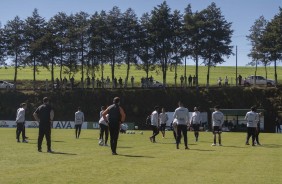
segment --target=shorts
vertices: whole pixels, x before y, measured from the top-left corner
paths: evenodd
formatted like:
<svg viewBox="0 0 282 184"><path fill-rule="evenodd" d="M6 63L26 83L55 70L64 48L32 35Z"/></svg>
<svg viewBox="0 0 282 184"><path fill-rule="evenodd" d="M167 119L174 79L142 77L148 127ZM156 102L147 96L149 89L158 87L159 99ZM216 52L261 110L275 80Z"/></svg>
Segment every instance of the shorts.
<svg viewBox="0 0 282 184"><path fill-rule="evenodd" d="M218 126L213 126L213 132L214 134L218 133L218 134L222 133L222 131L220 127Z"/></svg>
<svg viewBox="0 0 282 184"><path fill-rule="evenodd" d="M166 125L167 124L161 124L160 129L161 131L165 131Z"/></svg>
<svg viewBox="0 0 282 184"><path fill-rule="evenodd" d="M199 131L200 124L193 124L192 126L194 131Z"/></svg>

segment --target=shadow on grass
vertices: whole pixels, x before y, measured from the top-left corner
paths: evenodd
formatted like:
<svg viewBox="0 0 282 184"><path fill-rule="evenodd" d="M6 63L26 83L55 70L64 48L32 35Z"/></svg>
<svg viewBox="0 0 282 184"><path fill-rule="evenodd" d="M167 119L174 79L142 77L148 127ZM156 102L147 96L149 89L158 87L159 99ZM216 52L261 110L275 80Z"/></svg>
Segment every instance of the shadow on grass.
<svg viewBox="0 0 282 184"><path fill-rule="evenodd" d="M264 144L260 146L256 146L256 147L260 147L271 148L281 148L282 146L282 145L274 144Z"/></svg>
<svg viewBox="0 0 282 184"><path fill-rule="evenodd" d="M237 148L247 148L252 146L225 146L225 145L222 147L226 147Z"/></svg>
<svg viewBox="0 0 282 184"><path fill-rule="evenodd" d="M59 152L55 152L55 151L51 153L48 154L53 154L66 155L76 155L78 154L71 153ZM47 151L47 153L48 153L48 152Z"/></svg>
<svg viewBox="0 0 282 184"><path fill-rule="evenodd" d="M52 140L52 142L66 142L64 141L60 141Z"/></svg>
<svg viewBox="0 0 282 184"><path fill-rule="evenodd" d="M214 151L216 150L211 150L197 149L191 148L187 151L204 151L202 152L207 151Z"/></svg>
<svg viewBox="0 0 282 184"><path fill-rule="evenodd" d="M121 147L118 146L117 148L132 148L132 147L120 146Z"/></svg>
<svg viewBox="0 0 282 184"><path fill-rule="evenodd" d="M133 155L129 155L119 154L119 156L129 157L140 158L156 158L151 156L147 156Z"/></svg>

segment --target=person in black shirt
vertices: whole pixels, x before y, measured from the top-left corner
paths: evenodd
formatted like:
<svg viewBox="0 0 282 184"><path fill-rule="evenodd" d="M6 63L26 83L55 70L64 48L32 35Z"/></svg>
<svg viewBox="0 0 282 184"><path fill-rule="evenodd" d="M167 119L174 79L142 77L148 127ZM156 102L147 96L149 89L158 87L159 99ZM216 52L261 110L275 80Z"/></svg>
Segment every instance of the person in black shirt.
<svg viewBox="0 0 282 184"><path fill-rule="evenodd" d="M119 97L115 97L113 101L113 104L106 109L102 114L103 117L106 122L107 124L108 122L110 133L110 142L112 153L112 155L117 155L116 150L119 133L120 128L120 124L125 121L125 116L126 116L122 107L119 106L120 102L120 98ZM108 119L106 116L108 113Z"/></svg>
<svg viewBox="0 0 282 184"><path fill-rule="evenodd" d="M39 122L39 127L38 146L38 151L41 152L42 152L42 145L43 137L45 136L47 143L47 152L52 153L53 153L52 149L51 148L51 127L53 120L54 116L54 112L50 104L49 103L49 99L46 97L44 97L43 100L43 104L39 106L33 114L35 120Z"/></svg>

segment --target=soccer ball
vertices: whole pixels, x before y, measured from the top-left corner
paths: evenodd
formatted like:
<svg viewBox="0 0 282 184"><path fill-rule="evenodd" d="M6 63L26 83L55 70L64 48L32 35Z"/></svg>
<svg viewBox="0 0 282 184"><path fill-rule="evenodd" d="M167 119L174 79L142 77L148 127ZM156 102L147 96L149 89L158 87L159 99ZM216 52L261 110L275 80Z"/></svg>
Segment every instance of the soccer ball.
<svg viewBox="0 0 282 184"><path fill-rule="evenodd" d="M99 140L99 145L102 146L104 145L104 143L102 139Z"/></svg>
<svg viewBox="0 0 282 184"><path fill-rule="evenodd" d="M143 131L141 131L140 134L143 135Z"/></svg>

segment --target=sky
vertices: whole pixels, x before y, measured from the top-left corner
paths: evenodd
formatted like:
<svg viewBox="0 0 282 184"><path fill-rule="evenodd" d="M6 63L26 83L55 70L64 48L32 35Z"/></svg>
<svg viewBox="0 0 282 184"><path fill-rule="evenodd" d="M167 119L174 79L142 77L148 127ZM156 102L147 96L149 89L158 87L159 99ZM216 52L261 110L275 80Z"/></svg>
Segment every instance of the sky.
<svg viewBox="0 0 282 184"><path fill-rule="evenodd" d="M221 11L227 22L231 22L232 24L233 33L231 46L234 46L233 51L234 54L236 53L235 49L237 45L237 66L245 66L252 60L247 56L251 48L250 43L245 37L251 33L249 31L255 20L262 16L269 21L279 12L279 7L282 7L282 0L166 0L167 3L171 10L179 10L182 14L189 3L191 6L193 12L202 10L208 7L213 1ZM99 12L103 10L107 12L115 6L119 7L123 13L128 7L133 9L139 18L141 17L143 13L150 12L164 1L162 0L0 0L0 20L2 28L9 20L13 20L15 16L19 16L23 20L32 15L33 10L37 8L40 15L48 21L53 16L60 12L64 12L69 15L77 13L81 11L87 12L91 15L97 11ZM226 58L222 66L236 66L236 55ZM187 64L193 65L194 61L190 60Z"/></svg>

